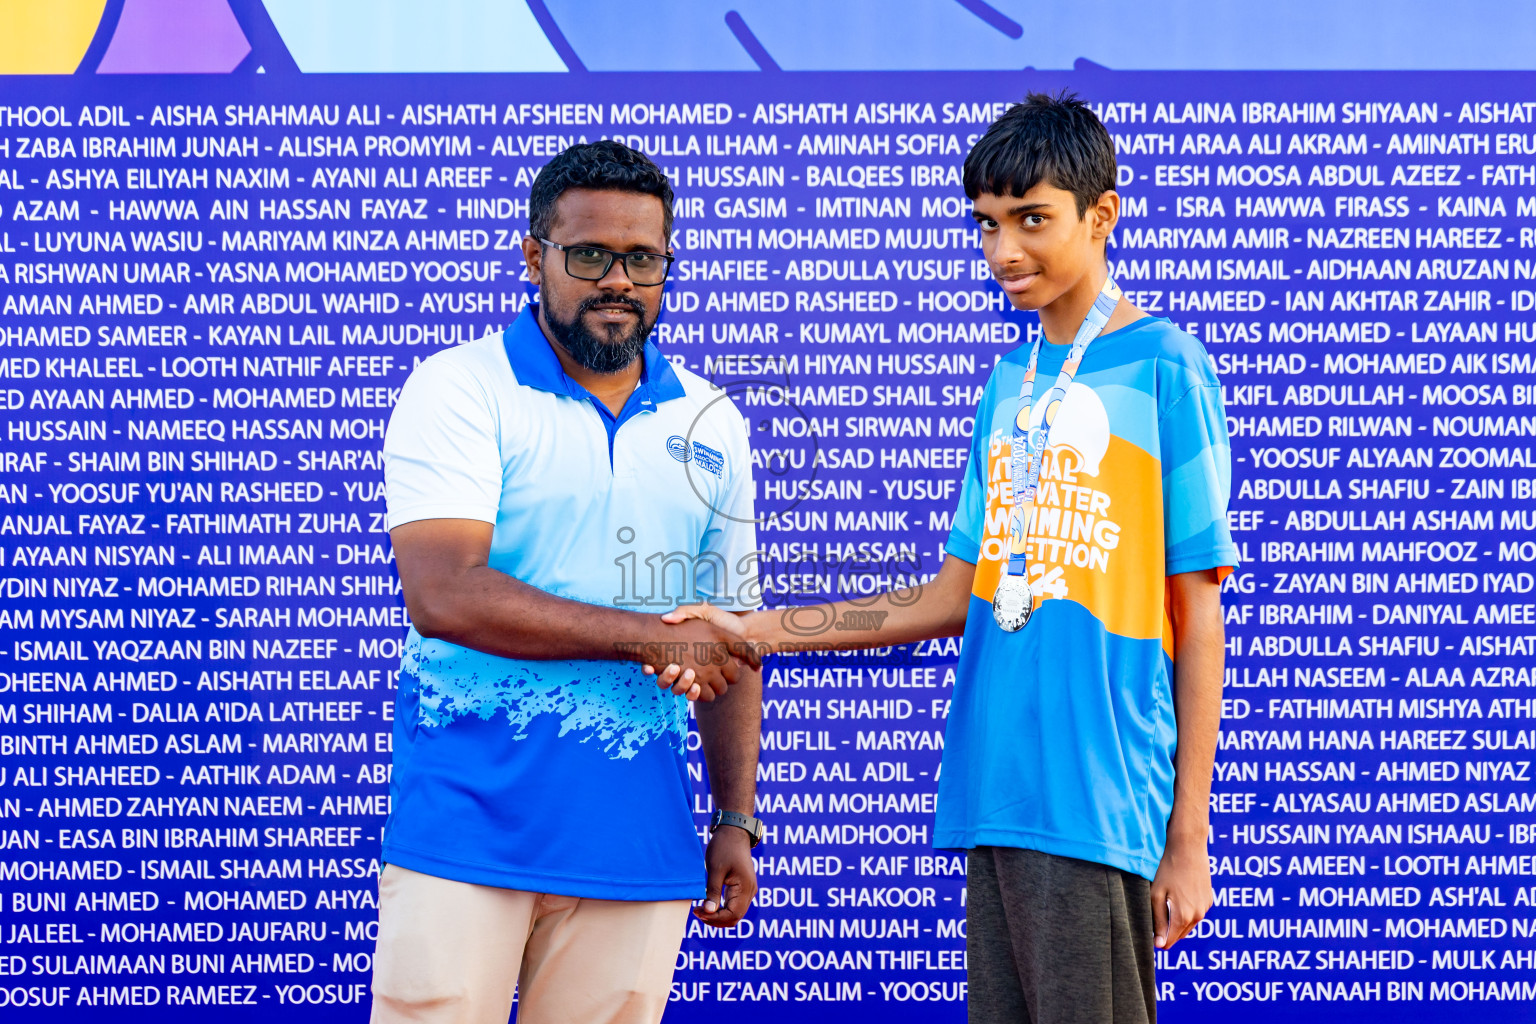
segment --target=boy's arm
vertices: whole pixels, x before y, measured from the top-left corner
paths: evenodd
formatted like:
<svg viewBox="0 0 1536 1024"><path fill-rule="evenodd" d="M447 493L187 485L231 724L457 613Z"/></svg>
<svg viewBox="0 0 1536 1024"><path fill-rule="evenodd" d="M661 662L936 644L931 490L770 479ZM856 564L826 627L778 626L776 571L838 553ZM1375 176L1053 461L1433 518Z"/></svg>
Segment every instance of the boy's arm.
<svg viewBox="0 0 1536 1024"><path fill-rule="evenodd" d="M851 600L758 611L740 618L703 603L679 608L661 617L665 623L678 624L689 618L703 618L722 628L730 629L749 643L748 661L763 653L875 648L963 634L976 571L977 539L983 535L987 490L986 471L992 442L984 431L974 436L946 554L935 577L916 586ZM659 685L671 688L674 693L690 693L692 672L685 666L658 660L645 662L646 673L660 673ZM990 401L985 395L977 408L976 423L990 422Z"/></svg>
<svg viewBox="0 0 1536 1024"><path fill-rule="evenodd" d="M739 617L708 605L689 605L662 615L663 622L680 623L689 618L703 618L723 628L736 630L757 654L884 647L963 633L975 572L975 564L947 554L935 578L916 586L853 600L758 611ZM659 685L681 687L686 680L676 682L679 667L673 664L659 680ZM661 664L646 668L660 670Z"/></svg>
<svg viewBox="0 0 1536 1024"><path fill-rule="evenodd" d="M1174 575L1168 578L1171 620L1174 640L1174 698L1177 732L1173 805L1167 827L1165 850L1151 888L1157 948L1168 949L1201 921L1214 901L1207 850L1210 792L1221 710L1225 649L1219 585L1214 569Z"/></svg>

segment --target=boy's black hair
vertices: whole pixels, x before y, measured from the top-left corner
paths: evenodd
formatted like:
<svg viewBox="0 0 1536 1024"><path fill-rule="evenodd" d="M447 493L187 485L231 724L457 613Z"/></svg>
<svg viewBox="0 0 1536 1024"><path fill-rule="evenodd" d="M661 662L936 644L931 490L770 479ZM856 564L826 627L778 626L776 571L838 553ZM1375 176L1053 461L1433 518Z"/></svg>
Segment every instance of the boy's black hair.
<svg viewBox="0 0 1536 1024"><path fill-rule="evenodd" d="M572 189L621 191L657 196L662 202L664 237L670 241L673 218L673 190L667 177L654 162L643 153L612 140L601 140L593 143L572 145L547 163L539 172L532 186L529 201L530 233L537 238L548 238L556 217L555 203L563 193Z"/></svg>
<svg viewBox="0 0 1536 1024"><path fill-rule="evenodd" d="M1023 102L1014 104L990 126L965 159L962 185L972 202L982 193L1020 197L1041 181L1074 194L1079 217L1105 192L1116 189L1117 166L1112 138L1092 110L1075 95L1065 90L1057 94L1029 93Z"/></svg>

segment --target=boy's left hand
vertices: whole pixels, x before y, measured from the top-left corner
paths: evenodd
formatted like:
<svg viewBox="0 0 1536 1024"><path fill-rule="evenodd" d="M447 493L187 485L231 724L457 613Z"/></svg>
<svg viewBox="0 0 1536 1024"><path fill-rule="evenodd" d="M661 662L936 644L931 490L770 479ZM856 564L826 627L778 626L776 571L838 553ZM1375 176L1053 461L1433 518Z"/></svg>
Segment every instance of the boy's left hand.
<svg viewBox="0 0 1536 1024"><path fill-rule="evenodd" d="M1170 837L1151 886L1152 907L1154 918L1155 945L1159 949L1169 949L1203 920L1214 901L1205 837L1201 836L1198 841L1177 841Z"/></svg>

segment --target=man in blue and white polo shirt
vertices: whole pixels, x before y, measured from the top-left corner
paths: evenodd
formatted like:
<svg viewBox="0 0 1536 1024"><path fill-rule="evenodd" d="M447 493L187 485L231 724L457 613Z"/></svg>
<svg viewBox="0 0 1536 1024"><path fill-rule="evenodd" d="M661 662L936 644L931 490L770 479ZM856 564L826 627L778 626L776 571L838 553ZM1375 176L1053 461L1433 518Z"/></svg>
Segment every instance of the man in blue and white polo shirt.
<svg viewBox="0 0 1536 1024"><path fill-rule="evenodd" d="M525 259L540 296L505 332L432 356L412 372L384 441L389 525L412 627L404 650L394 725L393 810L385 830L373 1020L506 1024L517 984L520 1022L653 1022L662 1015L691 900L704 896L698 917L723 928L739 920L756 890L750 850L762 833L753 813L762 687L755 665L719 653L732 638L700 620L666 626L658 613L699 598L739 612L758 607L752 487L745 423L723 392L664 358L650 341L669 264L672 191L664 174L642 154L607 141L570 147L542 170L532 189ZM689 697L694 699L717 825L703 856L692 818L686 747ZM687 657L691 675L663 690L642 669L643 645L661 642Z"/></svg>

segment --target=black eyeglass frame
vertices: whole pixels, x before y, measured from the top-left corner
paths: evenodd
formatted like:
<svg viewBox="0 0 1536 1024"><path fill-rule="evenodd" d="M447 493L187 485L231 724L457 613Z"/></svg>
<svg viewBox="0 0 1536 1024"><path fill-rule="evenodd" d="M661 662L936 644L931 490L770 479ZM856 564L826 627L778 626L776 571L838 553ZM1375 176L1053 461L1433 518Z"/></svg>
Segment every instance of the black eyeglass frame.
<svg viewBox="0 0 1536 1024"><path fill-rule="evenodd" d="M565 253L565 270L568 275L578 280L599 281L606 277L611 269L616 258L623 264L625 274L635 287L658 287L665 284L676 257L668 254L645 251L622 253L587 244L566 245L535 236L538 242ZM605 254L607 260L596 277L584 277L573 272L569 265L571 251L575 249L587 249ZM632 256L643 256L663 259L665 262L661 280L654 282L640 282L635 280L629 268L628 258Z"/></svg>

